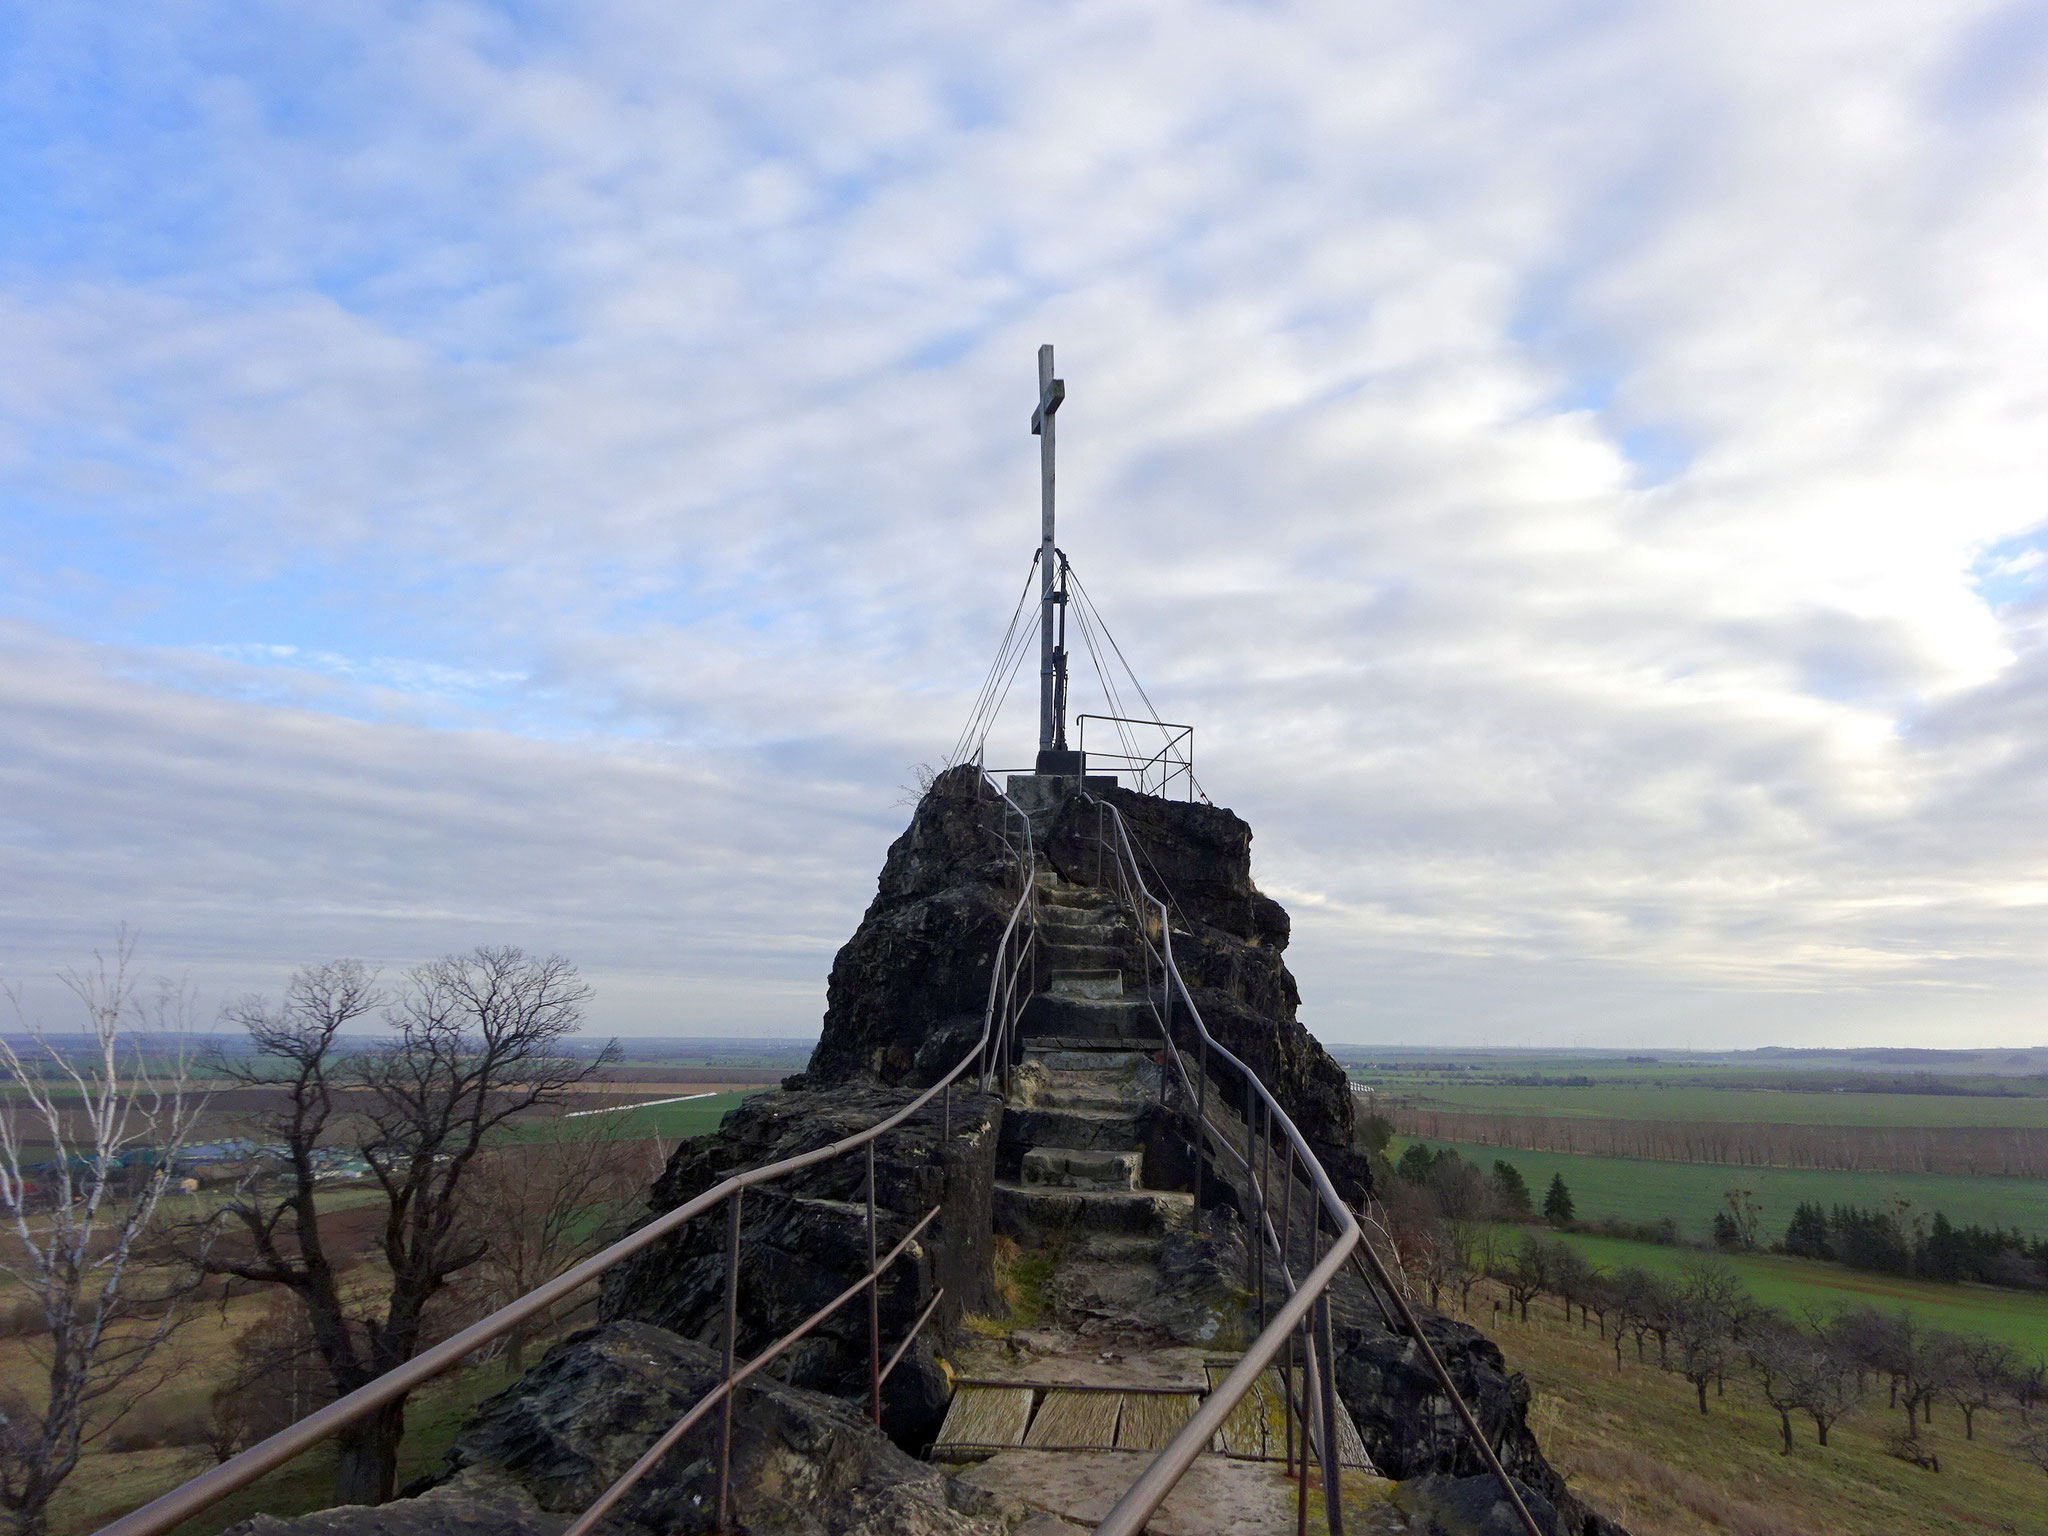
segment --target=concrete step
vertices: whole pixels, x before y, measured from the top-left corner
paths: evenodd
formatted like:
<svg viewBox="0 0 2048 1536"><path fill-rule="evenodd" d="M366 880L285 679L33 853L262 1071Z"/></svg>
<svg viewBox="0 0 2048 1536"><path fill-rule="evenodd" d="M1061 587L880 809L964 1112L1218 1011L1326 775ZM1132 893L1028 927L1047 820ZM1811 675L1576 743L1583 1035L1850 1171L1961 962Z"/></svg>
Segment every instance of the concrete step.
<svg viewBox="0 0 2048 1536"><path fill-rule="evenodd" d="M1035 1240L1059 1232L1104 1232L1135 1236L1157 1236L1191 1224L1193 1196L1182 1192L1047 1189L999 1180L994 1184L994 1224L997 1230L1019 1238Z"/></svg>
<svg viewBox="0 0 2048 1536"><path fill-rule="evenodd" d="M1138 1151L1142 1146L1138 1108L1055 1107L1011 1107L1004 1110L1001 1140L1008 1146L1065 1148L1071 1150Z"/></svg>
<svg viewBox="0 0 2048 1536"><path fill-rule="evenodd" d="M1022 1031L1025 1035L1089 1039L1140 1039L1158 1034L1149 1006L1141 1001L1125 998L1072 997L1040 992L1028 999L1023 1010Z"/></svg>
<svg viewBox="0 0 2048 1536"><path fill-rule="evenodd" d="M1077 1150L1054 1147L1034 1147L1023 1155L1021 1169L1023 1184L1039 1188L1134 1191L1138 1186L1143 1154L1136 1151Z"/></svg>
<svg viewBox="0 0 2048 1536"><path fill-rule="evenodd" d="M1101 1000L1117 1000L1123 997L1123 975L1121 969L1108 967L1074 968L1057 967L1048 972L1045 993L1056 997Z"/></svg>

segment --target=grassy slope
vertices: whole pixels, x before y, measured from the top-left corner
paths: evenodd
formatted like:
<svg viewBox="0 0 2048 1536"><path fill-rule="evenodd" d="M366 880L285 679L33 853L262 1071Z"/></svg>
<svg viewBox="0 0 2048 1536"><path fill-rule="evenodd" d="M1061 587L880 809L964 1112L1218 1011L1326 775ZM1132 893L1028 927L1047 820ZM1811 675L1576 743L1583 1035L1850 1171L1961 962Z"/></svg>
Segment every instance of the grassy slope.
<svg viewBox="0 0 2048 1536"><path fill-rule="evenodd" d="M1932 1326L1992 1336L2048 1356L2048 1295L1969 1285L1943 1285L1865 1273L1810 1260L1760 1255L1726 1257L1754 1295L1765 1303L1796 1314L1804 1309L1869 1305L1885 1310L1903 1308ZM1655 1273L1671 1273L1700 1254L1695 1250L1566 1233L1562 1236L1595 1264L1612 1269L1633 1266Z"/></svg>
<svg viewBox="0 0 2048 1536"><path fill-rule="evenodd" d="M1484 1169L1500 1158L1515 1164L1539 1201L1553 1174L1563 1174L1581 1220L1609 1216L1649 1223L1670 1215L1688 1235L1700 1235L1724 1202L1724 1191L1737 1187L1752 1190L1763 1212L1763 1231L1774 1240L1781 1237L1797 1203L1809 1200L1877 1208L1902 1195L1920 1212L1943 1211L1954 1221L2048 1233L2048 1181L1941 1175L1873 1173L1738 1167L1600 1157L1431 1141L1431 1145L1449 1145ZM1407 1143L1396 1141L1393 1156Z"/></svg>
<svg viewBox="0 0 2048 1536"><path fill-rule="evenodd" d="M1951 1533L2048 1533L2048 1478L2008 1455L2014 1420L1980 1412L1976 1442L1965 1442L1960 1415L1943 1405L1921 1435L1942 1461L1940 1474L1925 1472L1883 1454L1883 1442L1896 1431L1901 1416L1885 1410L1883 1395L1835 1428L1825 1451L1814 1443L1811 1425L1795 1422L1795 1454L1781 1456L1778 1420L1744 1381L1733 1379L1703 1418L1684 1379L1635 1362L1631 1345L1617 1373L1610 1344L1561 1321L1554 1301L1532 1307L1530 1325L1484 1323L1513 1368L1525 1373L1535 1393L1530 1420L1546 1450L1580 1495L1640 1536L1690 1536L1728 1531L1752 1536L1941 1536ZM1475 1292L1475 1311L1491 1316Z"/></svg>
<svg viewBox="0 0 2048 1536"><path fill-rule="evenodd" d="M1794 1092L1688 1086L1598 1086L1581 1088L1435 1084L1412 1089L1389 1079L1388 1092L1415 1093L1424 1106L1449 1110L1517 1112L1579 1117L1895 1127L2048 1127L2048 1097L1970 1097L1911 1094ZM1359 1074L1361 1087L1374 1083L1373 1073Z"/></svg>

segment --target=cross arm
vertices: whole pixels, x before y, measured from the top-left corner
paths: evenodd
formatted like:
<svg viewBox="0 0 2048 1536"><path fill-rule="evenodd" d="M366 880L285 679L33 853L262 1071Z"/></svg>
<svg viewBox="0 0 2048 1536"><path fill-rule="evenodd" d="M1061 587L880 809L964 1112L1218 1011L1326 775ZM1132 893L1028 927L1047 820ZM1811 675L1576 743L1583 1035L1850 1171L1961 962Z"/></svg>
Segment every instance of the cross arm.
<svg viewBox="0 0 2048 1536"><path fill-rule="evenodd" d="M1033 435L1041 435L1044 421L1057 412L1065 397L1064 380L1054 379L1049 383L1039 404L1032 414L1031 429Z"/></svg>

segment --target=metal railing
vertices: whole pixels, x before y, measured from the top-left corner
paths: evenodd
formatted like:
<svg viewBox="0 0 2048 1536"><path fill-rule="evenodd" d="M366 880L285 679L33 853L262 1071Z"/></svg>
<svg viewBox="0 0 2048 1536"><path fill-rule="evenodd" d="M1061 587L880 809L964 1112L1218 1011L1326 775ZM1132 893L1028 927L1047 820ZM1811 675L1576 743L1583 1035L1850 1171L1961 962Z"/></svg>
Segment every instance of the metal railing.
<svg viewBox="0 0 2048 1536"><path fill-rule="evenodd" d="M939 1205L924 1213L885 1254L880 1252L874 1149L879 1138L940 1098L943 1142L952 1140L951 1090L972 1069L982 1090L1008 1092L1022 1009L1033 989L1037 860L1028 815L984 775L977 784L1004 802L1001 833L1022 882L994 956L981 1036L942 1079L875 1125L816 1149L733 1175L451 1338L102 1529L98 1536L159 1536L342 1429L419 1386L723 1202L726 1208L723 1355L720 1382L692 1405L563 1534L584 1536L693 1429L718 1411L718 1524L730 1514L732 1426L737 1391L801 1339L863 1294L868 1299L868 1414L879 1425L882 1387L945 1297L938 1288L884 1362L879 1299L881 1279L940 1215ZM1200 1232L1205 1158L1214 1147L1241 1169L1247 1221L1246 1284L1260 1329L1238 1363L1097 1526L1098 1536L1136 1536L1266 1370L1282 1358L1286 1469L1297 1481L1297 1527L1306 1529L1312 1459L1320 1473L1327 1531L1342 1536L1341 1468L1329 1286L1347 1262L1358 1268L1384 1313L1389 1296L1531 1536L1543 1536L1473 1417L1313 1151L1257 1074L1211 1036L1174 962L1168 905L1146 887L1140 860L1117 808L1093 796L1081 797L1096 808L1107 883L1138 918L1147 998L1196 1136L1194 1224ZM747 1189L864 1149L868 1267L851 1285L746 1362L736 1360L742 1201ZM1243 1086L1244 1115L1237 1125L1211 1095L1211 1064L1233 1073ZM1190 1038L1194 1065L1175 1037L1177 1021Z"/></svg>
<svg viewBox="0 0 2048 1536"><path fill-rule="evenodd" d="M1097 884L1108 884L1135 916L1145 972L1143 996L1153 1013L1195 1132L1194 1223L1201 1230L1205 1162L1211 1146L1226 1154L1241 1172L1247 1234L1245 1287L1261 1330L1222 1383L1098 1525L1096 1536L1135 1536L1267 1369L1285 1354L1281 1377L1287 1473L1296 1479L1297 1530L1306 1530L1311 1451L1319 1469L1329 1536L1342 1536L1342 1455L1338 1440L1334 1342L1328 1288L1348 1260L1391 1328L1404 1326L1528 1536L1545 1536L1424 1332L1311 1148L1258 1075L1210 1034L1174 960L1169 905L1147 887L1139 854L1115 805L1083 793L1097 813ZM1212 1111L1209 1086L1212 1060L1234 1073L1243 1086L1244 1112L1237 1126ZM1197 1059L1192 1075L1173 1028L1182 1015ZM1295 1229L1295 1187L1303 1184L1302 1229ZM1305 1272L1296 1278L1294 1254L1302 1249Z"/></svg>
<svg viewBox="0 0 2048 1536"><path fill-rule="evenodd" d="M1083 796L1097 811L1100 883L1110 886L1135 916L1145 971L1143 995L1159 1026L1164 1049L1195 1131L1194 1224L1201 1232L1205 1163L1211 1146L1229 1154L1245 1173L1247 1283L1260 1330L1231 1371L1097 1526L1097 1536L1136 1536L1265 1372L1280 1359L1287 1472L1296 1479L1297 1523L1306 1522L1312 1457L1320 1473L1326 1527L1331 1536L1342 1536L1341 1464L1328 1286L1363 1241L1358 1223L1299 1130L1256 1074L1209 1033L1174 961L1168 907L1146 884L1140 859L1117 807L1094 796ZM1215 1113L1209 1088L1212 1063L1233 1073L1242 1086L1246 1108L1241 1139ZM1183 1020L1196 1056L1193 1072L1175 1034L1176 1019ZM1272 1207L1276 1151L1282 1189L1277 1226ZM1301 1230L1296 1233L1295 1188L1302 1184ZM1305 1271L1297 1279L1294 1255L1305 1246Z"/></svg>
<svg viewBox="0 0 2048 1536"><path fill-rule="evenodd" d="M721 1382L696 1403L568 1529L577 1536L587 1533L694 1426L715 1409L721 1411L718 1507L721 1527L729 1508L733 1401L739 1386L864 1292L868 1298L869 1416L880 1424L881 1386L935 1310L944 1292L934 1296L883 1364L879 1308L880 1279L940 1213L940 1206L925 1213L886 1254L879 1254L874 1154L876 1140L940 1098L943 1141L951 1141L953 1084L974 1070L982 1091L1008 1086L1018 1020L1029 991L1029 973L1035 943L1036 859L1028 816L984 777L976 792L991 788L1004 805L1000 833L1015 864L1021 886L995 953L981 1036L944 1077L875 1125L816 1149L733 1175L448 1339L101 1529L97 1536L158 1536L385 1405L409 1393L492 1341L533 1319L613 1267L724 1203L726 1207L725 1339ZM868 1268L859 1280L743 1364L735 1361L741 1204L745 1190L865 1148Z"/></svg>
<svg viewBox="0 0 2048 1536"><path fill-rule="evenodd" d="M1158 797L1194 800L1200 791L1194 773L1193 727L1149 719L1083 714L1076 717L1078 744L1086 762L1129 776L1129 788ZM1090 751L1087 742L1087 724L1091 721L1115 727L1119 751ZM1159 733L1161 744L1157 752L1146 753L1133 729Z"/></svg>

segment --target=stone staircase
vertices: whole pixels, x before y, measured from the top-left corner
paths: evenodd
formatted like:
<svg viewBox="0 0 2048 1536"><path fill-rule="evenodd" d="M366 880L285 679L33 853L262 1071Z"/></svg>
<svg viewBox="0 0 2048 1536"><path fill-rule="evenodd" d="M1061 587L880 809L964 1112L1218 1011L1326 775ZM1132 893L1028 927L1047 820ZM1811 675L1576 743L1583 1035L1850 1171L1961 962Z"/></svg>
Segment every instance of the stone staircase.
<svg viewBox="0 0 2048 1536"><path fill-rule="evenodd" d="M1232 1336L1242 1331L1241 1301L1214 1280L1191 1286L1193 1195L1182 1190L1147 1188L1145 1140L1161 1085L1160 1040L1149 1008L1127 997L1118 959L1127 919L1104 895L1051 878L1041 878L1042 989L1026 1005L1024 1046L1004 1112L993 1212L996 1231L1053 1262L1042 1292L1051 1312L1038 1326L955 1352L956 1392L931 1454L1001 1504L1035 1512L1019 1531L1077 1536L1103 1516L1155 1452L1166 1445L1237 1359ZM1286 1475L1281 1374L1270 1370L1147 1527L1158 1536L1295 1536L1297 1485ZM1351 1532L1406 1531L1380 1504L1382 1490L1347 1415L1342 1420ZM1322 1532L1321 1510L1311 1509L1307 1530Z"/></svg>
<svg viewBox="0 0 2048 1536"><path fill-rule="evenodd" d="M1192 1222L1192 1195L1143 1187L1143 1119L1147 1100L1157 1094L1159 1040L1148 1008L1125 995L1118 939L1125 919L1107 895L1041 875L1039 927L1044 983L1023 1010L1024 1049L1005 1114L1003 1142L995 1194L996 1229L1026 1244L1059 1237L1121 1237L1153 1241ZM1142 1241L1123 1245L1122 1257L1137 1263L1149 1256Z"/></svg>

